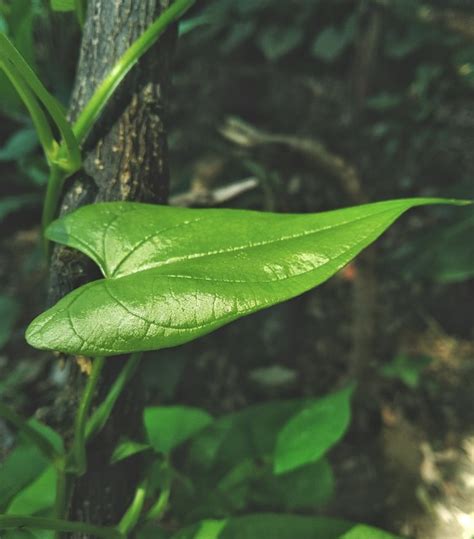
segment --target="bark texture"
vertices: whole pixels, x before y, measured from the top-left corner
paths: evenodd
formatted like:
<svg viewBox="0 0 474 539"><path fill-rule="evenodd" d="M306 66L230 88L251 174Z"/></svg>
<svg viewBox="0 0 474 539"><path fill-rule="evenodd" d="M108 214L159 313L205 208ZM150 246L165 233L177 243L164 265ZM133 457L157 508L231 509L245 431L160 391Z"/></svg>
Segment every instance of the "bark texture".
<svg viewBox="0 0 474 539"><path fill-rule="evenodd" d="M67 213L85 204L104 201L123 200L162 203L167 201L169 178L165 113L170 64L177 32L173 28L145 55L120 86L88 138L84 148L84 169L68 181L61 205L61 214ZM88 450L88 472L74 484L69 506L69 518L103 525L116 524L129 504L139 479L140 462L131 458L124 464L109 465L110 455L120 436L136 436L141 424L142 403L139 392L131 385L121 397L107 426ZM89 0L78 69L70 110L70 119L75 119L98 85L127 48L173 0ZM64 247L56 246L53 253L50 274L49 303L53 303L73 289L100 276L93 264L80 254ZM76 406L85 380L74 360L68 357L69 382L64 392L59 397L49 419L69 440ZM104 396L126 358L114 358L107 362L97 396L97 402ZM84 539L89 536L82 534L68 534L64 536Z"/></svg>

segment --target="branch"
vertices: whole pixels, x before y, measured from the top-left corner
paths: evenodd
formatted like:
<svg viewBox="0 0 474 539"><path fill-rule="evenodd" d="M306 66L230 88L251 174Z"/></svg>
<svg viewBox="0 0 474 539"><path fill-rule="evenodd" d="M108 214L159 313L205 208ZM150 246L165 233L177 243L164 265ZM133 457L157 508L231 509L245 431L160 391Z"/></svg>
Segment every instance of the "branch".
<svg viewBox="0 0 474 539"><path fill-rule="evenodd" d="M314 139L278 134L273 134L263 131L240 119L230 117L219 131L224 137L238 145L249 148L261 145L281 144L303 155L312 161L320 168L328 173L339 181L341 187L351 200L356 203L366 202L363 194L359 177L354 167L348 163L340 156L331 152L320 142Z"/></svg>
<svg viewBox="0 0 474 539"><path fill-rule="evenodd" d="M200 206L217 206L236 198L248 191L255 189L259 184L258 180L254 177L250 177L227 185L222 187L211 190L203 188L192 187L190 191L170 197L169 204L175 206L187 207Z"/></svg>

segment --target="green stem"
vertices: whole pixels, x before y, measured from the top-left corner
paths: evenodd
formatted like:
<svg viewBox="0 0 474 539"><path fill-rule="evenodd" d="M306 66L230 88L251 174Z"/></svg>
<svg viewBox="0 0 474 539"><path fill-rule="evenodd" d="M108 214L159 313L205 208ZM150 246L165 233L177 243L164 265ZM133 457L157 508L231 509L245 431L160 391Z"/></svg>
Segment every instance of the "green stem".
<svg viewBox="0 0 474 539"><path fill-rule="evenodd" d="M51 165L46 191L46 193L43 205L42 218L42 232L44 233L47 227L55 217L56 211L58 205L66 175L57 165ZM46 251L47 252L48 240L44 238Z"/></svg>
<svg viewBox="0 0 474 539"><path fill-rule="evenodd" d="M138 487L135 493L134 499L116 528L125 535L128 535L136 526L142 512L148 489L148 484L145 479Z"/></svg>
<svg viewBox="0 0 474 539"><path fill-rule="evenodd" d="M86 430L86 440L88 441L100 431L107 421L119 396L128 382L136 372L140 362L142 354L140 353L133 353L117 377L103 402L99 405L87 423Z"/></svg>
<svg viewBox="0 0 474 539"><path fill-rule="evenodd" d="M82 111L73 127L73 132L81 145L91 128L98 118L109 99L119 84L135 64L150 48L171 23L176 20L193 5L196 0L177 0L160 15L150 26L126 51L118 61L96 90L91 98Z"/></svg>
<svg viewBox="0 0 474 539"><path fill-rule="evenodd" d="M1 52L0 54L0 66L3 70L21 98L29 113L48 162L51 162L54 158L58 145L54 138L48 121L43 111L39 105L35 97L14 65L5 60L1 60Z"/></svg>
<svg viewBox="0 0 474 539"><path fill-rule="evenodd" d="M54 530L62 532L80 533L100 537L106 539L126 539L125 535L115 528L109 527L101 527L86 523L38 517L32 517L17 515L4 515L0 517L0 529L18 529L27 528L49 530Z"/></svg>
<svg viewBox="0 0 474 539"><path fill-rule="evenodd" d="M86 449L86 427L87 419L101 372L105 363L105 357L99 357L94 359L91 373L88 379L76 416L74 430L74 440L72 450L72 455L74 459L74 473L79 476L84 474L87 466Z"/></svg>
<svg viewBox="0 0 474 539"><path fill-rule="evenodd" d="M54 508L54 517L59 519L63 518L66 514L66 510L68 503L70 491L71 481L72 475L65 471L65 464L59 469L57 470L56 493L55 503Z"/></svg>
<svg viewBox="0 0 474 539"><path fill-rule="evenodd" d="M22 417L17 414L7 406L1 403L0 404L0 417L2 417L11 423L21 431L31 442L35 444L44 456L55 465L61 461L63 457L54 447L48 439L28 424Z"/></svg>
<svg viewBox="0 0 474 539"><path fill-rule="evenodd" d="M171 476L172 472L168 465L164 465L163 471L165 475L163 486L158 499L152 506L149 510L146 516L146 520L160 520L163 516L167 509L171 492Z"/></svg>
<svg viewBox="0 0 474 539"><path fill-rule="evenodd" d="M85 0L75 0L75 11L77 19L82 29L83 27L85 22L86 8L86 4Z"/></svg>
<svg viewBox="0 0 474 539"><path fill-rule="evenodd" d="M68 158L63 158L60 151L57 156L56 163L70 173L79 169L81 165L81 155L78 143L69 123L62 111L61 107L54 97L48 92L32 69L5 34L0 33L0 58L2 58L4 63L8 62L15 67L31 90L42 103L56 124L61 134L67 148L68 154Z"/></svg>

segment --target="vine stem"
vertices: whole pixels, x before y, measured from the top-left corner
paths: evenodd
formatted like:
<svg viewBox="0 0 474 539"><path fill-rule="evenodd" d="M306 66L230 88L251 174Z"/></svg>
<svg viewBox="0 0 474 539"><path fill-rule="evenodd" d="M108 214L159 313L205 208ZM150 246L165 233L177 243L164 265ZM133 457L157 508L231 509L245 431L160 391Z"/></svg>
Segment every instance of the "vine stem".
<svg viewBox="0 0 474 539"><path fill-rule="evenodd" d="M6 60L0 60L0 66L16 90L28 111L36 131L48 163L50 163L54 157L57 145L47 118L34 95L14 65L10 62ZM1 49L1 33L0 35L0 53L3 57L4 53Z"/></svg>
<svg viewBox="0 0 474 539"><path fill-rule="evenodd" d="M4 515L0 517L0 529L18 529L27 528L49 530L53 530L61 532L77 532L107 539L126 539L126 536L118 529L110 527L101 527L86 523L48 518L36 517L31 517L19 515Z"/></svg>
<svg viewBox="0 0 474 539"><path fill-rule="evenodd" d="M63 185L66 175L57 165L51 165L49 175L43 207L42 216L42 225L43 239L46 253L48 250L49 240L44 235L46 228L51 223L54 218L61 194Z"/></svg>
<svg viewBox="0 0 474 539"><path fill-rule="evenodd" d="M57 165L71 173L77 170L81 165L81 156L79 146L72 129L63 112L58 102L46 89L36 74L5 34L0 33L0 56L4 65L8 62L9 67L14 68L17 78L21 78L38 99L44 106L56 125L62 136L68 154L65 158L61 152L56 152L56 154L52 159Z"/></svg>
<svg viewBox="0 0 474 539"><path fill-rule="evenodd" d="M129 534L136 526L140 518L142 512L148 489L148 481L145 479L137 488L131 504L118 524L117 529L125 535Z"/></svg>
<svg viewBox="0 0 474 539"><path fill-rule="evenodd" d="M85 106L78 118L73 127L73 131L78 142L81 146L91 128L96 121L111 96L120 83L136 63L150 48L171 23L176 20L195 3L196 0L176 0L173 4L160 15L136 41L128 48L109 73L98 87L91 98Z"/></svg>
<svg viewBox="0 0 474 539"><path fill-rule="evenodd" d="M105 363L105 357L98 357L93 360L92 370L83 393L76 415L74 429L74 440L71 452L74 460L74 473L79 476L84 474L87 468L86 447L86 428L87 420L94 395L100 376Z"/></svg>
<svg viewBox="0 0 474 539"><path fill-rule="evenodd" d="M87 423L85 436L87 441L97 434L103 427L107 421L119 396L128 382L136 372L142 357L142 352L130 354L130 356L125 365L117 377L104 400L96 409Z"/></svg>

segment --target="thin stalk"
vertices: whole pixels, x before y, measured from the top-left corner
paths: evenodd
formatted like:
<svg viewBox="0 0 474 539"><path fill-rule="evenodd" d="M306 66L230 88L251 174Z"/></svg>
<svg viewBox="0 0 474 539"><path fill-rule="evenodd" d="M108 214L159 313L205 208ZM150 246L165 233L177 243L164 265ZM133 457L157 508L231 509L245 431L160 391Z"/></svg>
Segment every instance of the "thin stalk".
<svg viewBox="0 0 474 539"><path fill-rule="evenodd" d="M23 516L19 515L4 515L0 517L0 529L21 529L26 528L48 530L53 530L61 532L82 533L80 534L90 535L106 539L126 539L126 536L116 528L108 527L102 527L82 522L77 522L48 518Z"/></svg>
<svg viewBox="0 0 474 539"><path fill-rule="evenodd" d="M75 0L75 11L78 22L81 28L83 28L85 22L86 8L86 0Z"/></svg>
<svg viewBox="0 0 474 539"><path fill-rule="evenodd" d="M48 439L32 427L19 415L4 404L0 403L0 417L2 417L19 429L31 442L35 444L44 456L55 465L62 460L63 455L57 451Z"/></svg>
<svg viewBox="0 0 474 539"><path fill-rule="evenodd" d="M105 363L105 357L99 357L94 359L91 373L88 379L76 416L74 430L74 439L72 449L72 454L75 466L74 473L79 476L84 474L87 466L86 449L86 427L87 419L101 372Z"/></svg>
<svg viewBox="0 0 474 539"><path fill-rule="evenodd" d="M57 470L56 493L54 508L54 517L58 519L64 518L66 514L66 510L68 503L70 492L71 481L72 475L65 471L65 463L61 468Z"/></svg>
<svg viewBox="0 0 474 539"><path fill-rule="evenodd" d="M82 144L88 133L98 118L109 99L117 87L134 65L150 48L171 23L176 20L195 3L196 0L176 0L172 5L161 14L139 38L128 48L96 90L91 98L82 111L73 127L73 131L79 144Z"/></svg>
<svg viewBox="0 0 474 539"><path fill-rule="evenodd" d="M63 112L61 107L54 97L48 92L40 80L19 52L5 34L0 33L0 58L3 58L4 62L9 61L10 65L14 65L25 82L36 96L43 104L60 131L68 152L68 159L62 159L59 152L60 159L57 164L71 173L79 169L81 165L81 155L78 143L70 125Z"/></svg>
<svg viewBox="0 0 474 539"><path fill-rule="evenodd" d="M142 355L141 353L133 353L130 356L125 365L117 377L104 400L96 409L87 423L86 430L86 440L88 441L100 431L106 423L111 413L118 398L126 385L136 372L140 362Z"/></svg>
<svg viewBox="0 0 474 539"><path fill-rule="evenodd" d="M172 473L169 464L164 464L164 469L165 477L163 483L163 487L157 500L152 506L149 510L146 515L146 520L160 520L163 516L167 509L171 492L171 475Z"/></svg>
<svg viewBox="0 0 474 539"><path fill-rule="evenodd" d="M51 223L55 216L62 190L62 189L66 175L58 166L52 165L50 169L45 198L44 199L42 215L42 227L43 235L49 223ZM46 252L48 247L48 240L44 238Z"/></svg>
<svg viewBox="0 0 474 539"><path fill-rule="evenodd" d="M146 516L146 520L155 520L159 521L163 516L167 509L170 496L170 488L168 487L162 490L158 499L155 504L151 507Z"/></svg>
<svg viewBox="0 0 474 539"><path fill-rule="evenodd" d="M49 163L53 160L57 150L58 145L54 138L53 134L46 116L37 101L34 95L14 65L7 60L0 60L0 65L16 90L22 100L30 115L47 160Z"/></svg>
<svg viewBox="0 0 474 539"><path fill-rule="evenodd" d="M116 528L125 535L131 533L136 526L140 518L143 508L147 493L148 483L146 480L140 484L136 490L134 498L132 502Z"/></svg>

